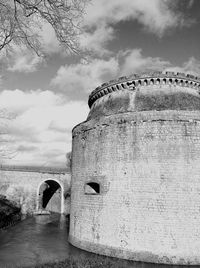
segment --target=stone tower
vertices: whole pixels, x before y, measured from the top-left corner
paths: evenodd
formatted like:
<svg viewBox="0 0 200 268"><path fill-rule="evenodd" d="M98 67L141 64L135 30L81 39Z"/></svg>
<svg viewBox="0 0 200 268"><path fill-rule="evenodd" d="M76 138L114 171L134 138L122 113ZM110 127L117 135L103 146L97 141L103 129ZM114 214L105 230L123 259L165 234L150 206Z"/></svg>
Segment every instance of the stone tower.
<svg viewBox="0 0 200 268"><path fill-rule="evenodd" d="M128 76L104 84L93 91L89 97L90 112L86 121L73 128L72 174L71 212L70 221L70 241L73 245L89 251L115 257L148 262L175 264L200 264L200 92L200 79L191 75L186 75L182 73L162 72Z"/></svg>

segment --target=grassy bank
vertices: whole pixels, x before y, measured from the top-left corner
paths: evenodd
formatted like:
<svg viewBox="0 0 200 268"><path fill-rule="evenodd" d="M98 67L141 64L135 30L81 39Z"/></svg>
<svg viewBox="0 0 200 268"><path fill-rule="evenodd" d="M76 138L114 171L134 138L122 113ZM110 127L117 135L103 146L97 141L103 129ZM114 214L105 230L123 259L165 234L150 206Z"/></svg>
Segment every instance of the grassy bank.
<svg viewBox="0 0 200 268"><path fill-rule="evenodd" d="M131 267L127 265L128 261L121 260L113 258L113 259L108 257L102 256L97 256L99 255L96 256L91 258L85 259L86 258L80 259L70 258L63 261L56 262L43 264L35 266L33 267L36 268L124 268ZM140 263L136 263L139 264L133 267L139 267Z"/></svg>
<svg viewBox="0 0 200 268"><path fill-rule="evenodd" d="M16 204L6 199L4 196L0 195L0 229L3 229L15 224L16 222L20 221L21 217L20 208L16 206Z"/></svg>

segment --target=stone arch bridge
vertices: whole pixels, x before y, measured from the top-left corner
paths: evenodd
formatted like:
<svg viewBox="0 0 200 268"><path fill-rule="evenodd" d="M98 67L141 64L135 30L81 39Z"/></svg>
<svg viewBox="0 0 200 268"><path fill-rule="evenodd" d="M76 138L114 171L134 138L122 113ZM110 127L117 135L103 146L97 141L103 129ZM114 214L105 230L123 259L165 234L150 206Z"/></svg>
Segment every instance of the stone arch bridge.
<svg viewBox="0 0 200 268"><path fill-rule="evenodd" d="M65 214L69 214L70 208L70 185L71 177L70 170L66 168L67 169L40 167L16 166L10 166L2 165L0 168L0 195L4 196L9 200L16 202L17 205L21 207L22 214L32 214L39 211L44 210L48 210L53 212L57 212Z"/></svg>

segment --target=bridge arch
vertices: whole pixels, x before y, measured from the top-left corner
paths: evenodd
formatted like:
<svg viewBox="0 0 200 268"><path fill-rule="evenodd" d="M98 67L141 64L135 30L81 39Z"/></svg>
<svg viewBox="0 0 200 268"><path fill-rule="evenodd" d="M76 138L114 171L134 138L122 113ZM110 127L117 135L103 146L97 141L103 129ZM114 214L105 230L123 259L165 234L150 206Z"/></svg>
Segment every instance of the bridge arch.
<svg viewBox="0 0 200 268"><path fill-rule="evenodd" d="M60 190L60 213L63 214L64 212L64 187L62 183L58 180L53 178L48 178L41 181L37 188L37 194L36 207L36 211L38 211L42 209L45 209L53 196L56 192Z"/></svg>

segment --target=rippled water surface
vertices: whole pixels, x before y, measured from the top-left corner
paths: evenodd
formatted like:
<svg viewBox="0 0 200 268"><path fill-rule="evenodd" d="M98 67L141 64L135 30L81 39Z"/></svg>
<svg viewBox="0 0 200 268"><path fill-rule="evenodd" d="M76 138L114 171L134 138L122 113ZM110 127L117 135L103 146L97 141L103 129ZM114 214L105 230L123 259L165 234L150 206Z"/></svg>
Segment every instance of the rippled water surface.
<svg viewBox="0 0 200 268"><path fill-rule="evenodd" d="M57 214L53 214L51 215L46 215L36 216L32 218L29 218L10 228L0 232L0 267L11 267L35 265L40 263L51 262L57 260L63 260L70 256L77 258L94 258L96 255L74 247L68 243L68 227L69 225L67 217ZM165 268L173 267L168 265L159 265L124 261L123 263L127 268L131 267L136 268L151 268L155 267L160 268L167 267ZM181 266L172 266L176 268Z"/></svg>

